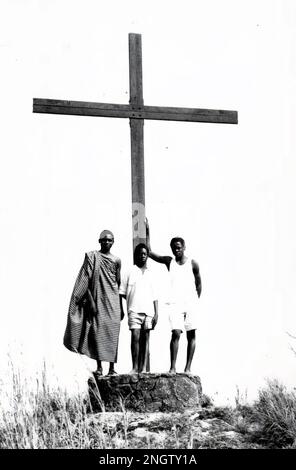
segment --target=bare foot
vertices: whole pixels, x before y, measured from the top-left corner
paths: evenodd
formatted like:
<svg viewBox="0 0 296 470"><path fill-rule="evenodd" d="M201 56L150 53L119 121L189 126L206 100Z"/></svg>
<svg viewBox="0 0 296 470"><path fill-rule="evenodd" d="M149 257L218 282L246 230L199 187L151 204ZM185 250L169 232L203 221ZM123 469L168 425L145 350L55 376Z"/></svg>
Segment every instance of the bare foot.
<svg viewBox="0 0 296 470"><path fill-rule="evenodd" d="M131 375L137 374L140 372L138 370L134 369L133 369L128 373Z"/></svg>
<svg viewBox="0 0 296 470"><path fill-rule="evenodd" d="M102 368L98 368L97 370L92 373L97 376L102 376L103 374Z"/></svg>
<svg viewBox="0 0 296 470"><path fill-rule="evenodd" d="M189 374L187 375L192 375L191 370L190 369L186 369L185 367L184 373Z"/></svg>
<svg viewBox="0 0 296 470"><path fill-rule="evenodd" d="M176 373L176 369L175 368L171 368L169 371L169 374L175 375Z"/></svg>

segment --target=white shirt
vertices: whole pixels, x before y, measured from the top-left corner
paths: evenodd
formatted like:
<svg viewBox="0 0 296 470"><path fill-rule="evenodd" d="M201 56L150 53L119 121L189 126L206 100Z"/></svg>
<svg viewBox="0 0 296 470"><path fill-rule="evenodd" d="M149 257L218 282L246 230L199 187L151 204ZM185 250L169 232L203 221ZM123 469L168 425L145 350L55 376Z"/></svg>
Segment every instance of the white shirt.
<svg viewBox="0 0 296 470"><path fill-rule="evenodd" d="M137 265L133 265L129 272L124 275L121 282L119 293L126 296L127 306L128 313L134 312L135 313L144 313L148 316L152 317L155 315L153 301L157 299L154 280L152 272L146 267L140 269Z"/></svg>

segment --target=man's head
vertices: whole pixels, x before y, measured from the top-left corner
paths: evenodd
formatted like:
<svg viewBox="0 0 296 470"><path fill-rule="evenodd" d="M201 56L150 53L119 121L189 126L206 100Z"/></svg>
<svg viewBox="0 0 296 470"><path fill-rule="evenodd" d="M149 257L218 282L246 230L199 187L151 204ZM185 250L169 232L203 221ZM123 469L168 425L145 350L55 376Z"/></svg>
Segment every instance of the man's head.
<svg viewBox="0 0 296 470"><path fill-rule="evenodd" d="M134 253L134 262L138 267L142 267L145 266L148 258L149 252L147 245L143 243L139 243L135 248Z"/></svg>
<svg viewBox="0 0 296 470"><path fill-rule="evenodd" d="M184 254L186 248L184 239L180 237L175 237L171 239L170 246L174 255L176 259L181 259Z"/></svg>
<svg viewBox="0 0 296 470"><path fill-rule="evenodd" d="M108 253L110 250L114 242L114 237L113 233L109 230L103 230L100 235L99 238L99 242L101 246L101 251L104 253Z"/></svg>

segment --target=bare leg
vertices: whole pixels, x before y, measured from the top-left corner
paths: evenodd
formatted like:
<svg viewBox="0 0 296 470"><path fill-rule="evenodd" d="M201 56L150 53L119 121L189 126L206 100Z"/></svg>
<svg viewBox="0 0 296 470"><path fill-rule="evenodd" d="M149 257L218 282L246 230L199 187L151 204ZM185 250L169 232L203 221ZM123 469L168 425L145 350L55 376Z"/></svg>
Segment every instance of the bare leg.
<svg viewBox="0 0 296 470"><path fill-rule="evenodd" d="M138 365L138 372L142 372L144 360L144 354L143 356L145 349L145 333L142 325L139 336L139 346Z"/></svg>
<svg viewBox="0 0 296 470"><path fill-rule="evenodd" d="M143 372L143 367L145 361L146 364L145 369L145 373L150 371L150 358L149 351L149 349L147 354L146 352L146 357L143 355L145 355L146 347L146 329L145 331L143 327L141 329L139 341L139 355L138 368L139 372Z"/></svg>
<svg viewBox="0 0 296 470"><path fill-rule="evenodd" d="M150 330L146 330L143 332L145 339L145 340L143 343L143 351L141 356L142 360L139 369L140 372L149 372L148 367L149 348Z"/></svg>
<svg viewBox="0 0 296 470"><path fill-rule="evenodd" d="M131 332L131 344L132 364L132 369L131 374L136 373L138 373L139 369L138 365L139 359L139 347L140 329L132 329Z"/></svg>
<svg viewBox="0 0 296 470"><path fill-rule="evenodd" d="M191 369L191 365L193 357L195 350L196 343L195 336L195 330L189 330L191 331L187 331L187 360L185 368L185 372L188 373L190 373Z"/></svg>
<svg viewBox="0 0 296 470"><path fill-rule="evenodd" d="M94 372L98 375L102 375L103 370L102 369L102 365L100 360L97 360L97 370Z"/></svg>
<svg viewBox="0 0 296 470"><path fill-rule="evenodd" d="M176 361L178 352L179 344L179 339L181 334L181 330L172 330L172 335L170 345L170 353L171 363L169 373L176 373Z"/></svg>
<svg viewBox="0 0 296 470"><path fill-rule="evenodd" d="M108 375L117 375L117 373L114 368L114 362L110 362L109 367Z"/></svg>

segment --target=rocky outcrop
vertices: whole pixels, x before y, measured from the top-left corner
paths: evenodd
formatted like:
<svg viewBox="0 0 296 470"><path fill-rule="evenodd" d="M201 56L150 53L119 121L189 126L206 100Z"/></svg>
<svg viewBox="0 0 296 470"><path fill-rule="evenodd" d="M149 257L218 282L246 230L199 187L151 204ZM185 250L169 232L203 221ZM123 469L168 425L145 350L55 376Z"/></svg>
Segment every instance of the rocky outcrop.
<svg viewBox="0 0 296 470"><path fill-rule="evenodd" d="M152 449L256 449L265 448L264 443L260 437L263 433L258 432L260 425L254 423L251 417L229 408L217 408L213 406L209 406L196 410L188 410L181 412L158 412L142 413L130 411L120 412L92 413L88 415L89 426L101 429L106 441L107 448Z"/></svg>
<svg viewBox="0 0 296 470"><path fill-rule="evenodd" d="M126 374L111 376L107 376L91 377L88 382L91 405L94 411L115 411L132 410L136 412L154 412L158 411L165 412L181 412L187 409L195 409L201 406L202 402L202 390L200 377L189 374L168 374L142 373L140 374Z"/></svg>

